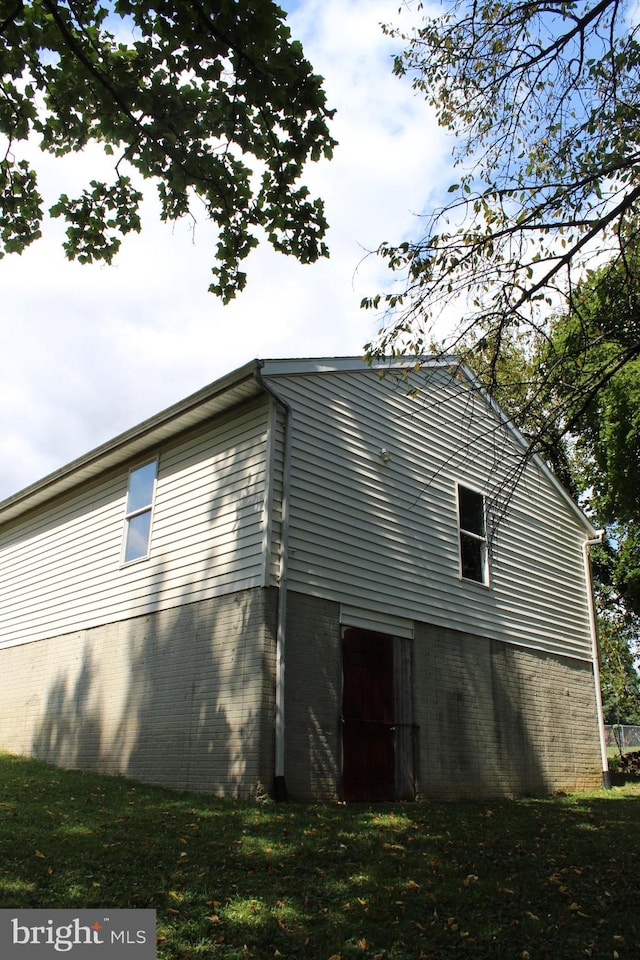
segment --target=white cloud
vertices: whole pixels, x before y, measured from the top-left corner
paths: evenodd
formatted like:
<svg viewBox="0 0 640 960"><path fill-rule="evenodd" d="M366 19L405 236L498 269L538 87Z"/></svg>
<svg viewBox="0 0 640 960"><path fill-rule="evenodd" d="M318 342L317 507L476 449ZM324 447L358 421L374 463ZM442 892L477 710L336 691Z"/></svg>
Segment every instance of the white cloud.
<svg viewBox="0 0 640 960"><path fill-rule="evenodd" d="M304 0L291 11L292 35L302 40L307 56L324 77L330 106L337 108L333 134L340 143L333 161L312 165L307 178L311 191L324 197L329 223L330 261L304 267L261 246L248 260L248 289L226 308L207 292L215 238L207 223L164 225L158 221L153 197L145 202L143 233L127 237L113 266L68 264L61 250L62 225L56 221L46 223L46 236L21 257L0 260L1 305L0 320L0 499L254 357L358 354L376 331L375 317L359 308L361 298L380 289L389 280L383 263L364 254L385 240L399 240L418 229L416 214L428 206L449 180L448 146L424 104L390 69L394 44L378 26L396 12L386 2L354 0ZM45 159L43 184L51 196L90 170L92 176L110 162L97 151L59 161Z"/></svg>

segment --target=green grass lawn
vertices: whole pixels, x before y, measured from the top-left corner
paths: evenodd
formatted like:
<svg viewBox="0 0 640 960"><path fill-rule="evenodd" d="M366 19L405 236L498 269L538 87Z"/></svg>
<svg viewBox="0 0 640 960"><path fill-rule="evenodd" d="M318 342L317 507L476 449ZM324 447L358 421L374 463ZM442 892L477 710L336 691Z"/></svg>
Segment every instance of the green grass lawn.
<svg viewBox="0 0 640 960"><path fill-rule="evenodd" d="M159 960L186 958L318 960L424 960L434 958L594 960L637 960L640 946L640 786L590 794L538 800L367 806L307 805L223 801L147 787L121 779L60 770L29 760L0 754L0 907L144 907L157 909Z"/></svg>

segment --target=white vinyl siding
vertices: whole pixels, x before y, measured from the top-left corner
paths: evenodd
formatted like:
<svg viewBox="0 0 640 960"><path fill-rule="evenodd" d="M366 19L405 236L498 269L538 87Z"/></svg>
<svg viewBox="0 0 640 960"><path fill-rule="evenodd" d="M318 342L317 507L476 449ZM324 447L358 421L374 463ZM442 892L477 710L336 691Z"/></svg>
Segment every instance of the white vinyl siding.
<svg viewBox="0 0 640 960"><path fill-rule="evenodd" d="M432 371L416 397L409 395L407 382L379 378L375 371L274 376L275 388L294 408L289 584L291 589L408 618L585 659L590 656L589 624L582 549L587 530L554 485L533 462L524 465L511 433L499 424L482 397L441 371ZM460 579L456 483L486 491L491 572L490 588L478 591L478 584Z"/></svg>
<svg viewBox="0 0 640 960"><path fill-rule="evenodd" d="M97 482L5 528L0 539L0 646L52 636L264 584L263 562L268 403L261 398L167 444L160 452L153 525L153 546L148 562L120 567L122 535L129 463Z"/></svg>
<svg viewBox="0 0 640 960"><path fill-rule="evenodd" d="M587 660L591 654L582 548L588 529L549 477L534 461L523 465L522 451L481 395L438 368L419 376L417 396L410 396L407 382L366 369L306 373L280 372L264 378L292 409L288 581L291 590L404 621L418 621ZM277 585L280 572L285 413L266 393L183 433L148 445L147 459L160 454L150 556L145 562L120 566L128 470L145 462L145 451L58 499L4 525L0 534L0 645L9 645L116 621L253 587ZM491 581L484 587L460 578L457 484L484 491Z"/></svg>

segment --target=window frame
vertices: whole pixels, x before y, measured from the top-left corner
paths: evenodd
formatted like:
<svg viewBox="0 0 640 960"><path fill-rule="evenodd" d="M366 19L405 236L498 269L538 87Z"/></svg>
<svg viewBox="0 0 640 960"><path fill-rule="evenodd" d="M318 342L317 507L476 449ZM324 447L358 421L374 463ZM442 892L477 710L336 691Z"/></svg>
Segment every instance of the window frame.
<svg viewBox="0 0 640 960"><path fill-rule="evenodd" d="M127 476L121 554L121 567L127 567L133 564L146 560L150 557L158 477L159 463L159 455L156 454L130 467ZM131 484L132 474L155 463L155 469L149 502L129 510L128 504L132 488ZM146 541L146 552L127 559L131 521L148 514L149 516L149 523Z"/></svg>
<svg viewBox="0 0 640 960"><path fill-rule="evenodd" d="M459 576L462 581L486 587L490 586L489 551L487 534L488 522L488 515L486 499L484 491L470 484L457 481L456 486L456 497L458 540ZM462 526L462 503L465 492L481 499L482 514L482 533ZM463 543L465 539L480 545L480 562L482 574L481 578L470 576L464 572L463 554Z"/></svg>

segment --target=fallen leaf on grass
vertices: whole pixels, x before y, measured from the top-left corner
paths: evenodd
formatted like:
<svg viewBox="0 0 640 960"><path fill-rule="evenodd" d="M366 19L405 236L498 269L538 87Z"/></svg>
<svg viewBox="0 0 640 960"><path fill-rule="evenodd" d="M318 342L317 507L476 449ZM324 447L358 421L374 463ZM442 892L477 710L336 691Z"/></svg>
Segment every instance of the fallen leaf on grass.
<svg viewBox="0 0 640 960"><path fill-rule="evenodd" d="M582 911L579 904L575 901L571 903L569 908L571 912L577 913L579 916L587 918L589 916Z"/></svg>

